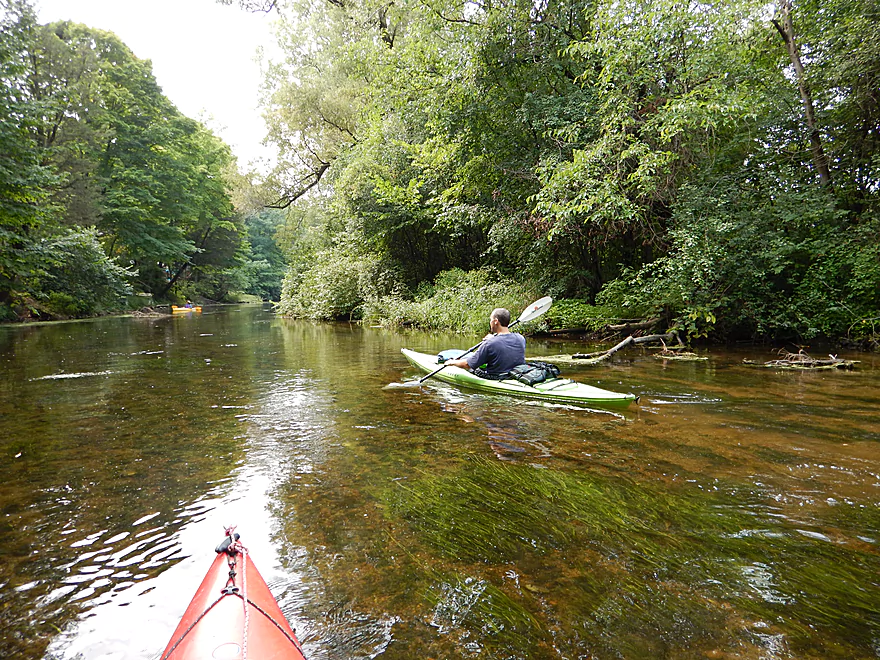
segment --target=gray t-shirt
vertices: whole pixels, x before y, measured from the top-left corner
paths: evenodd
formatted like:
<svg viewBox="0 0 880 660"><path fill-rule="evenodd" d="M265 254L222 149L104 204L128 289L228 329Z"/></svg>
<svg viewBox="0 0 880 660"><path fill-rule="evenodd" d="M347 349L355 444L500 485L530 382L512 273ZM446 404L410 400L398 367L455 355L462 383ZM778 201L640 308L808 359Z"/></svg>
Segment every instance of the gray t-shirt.
<svg viewBox="0 0 880 660"><path fill-rule="evenodd" d="M483 342L479 348L474 353L467 357L467 362L471 369L475 369L481 365L486 364L485 370L490 374L495 375L503 374L518 365L525 363L525 338L520 334L511 332L497 335Z"/></svg>

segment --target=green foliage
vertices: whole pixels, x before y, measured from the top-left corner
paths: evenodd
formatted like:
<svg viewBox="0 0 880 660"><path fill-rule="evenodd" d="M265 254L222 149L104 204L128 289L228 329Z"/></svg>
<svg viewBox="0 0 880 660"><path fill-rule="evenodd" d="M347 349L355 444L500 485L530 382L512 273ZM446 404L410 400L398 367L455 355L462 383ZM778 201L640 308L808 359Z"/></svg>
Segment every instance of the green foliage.
<svg viewBox="0 0 880 660"><path fill-rule="evenodd" d="M598 2L591 36L573 43L567 52L585 63L584 81L597 96L592 123L599 131L586 145L576 145L570 157L549 156L538 169L543 185L534 198L538 212L550 223L550 234L569 234L575 226L586 224L591 229L586 238L587 244L604 251L609 243L616 244L621 262L631 267L640 265L644 258L640 248L659 244L678 185L703 163L712 162L724 151L735 151L741 143L737 131L747 131L764 96L753 94L753 52L743 47L754 24L751 17L742 17L746 3L684 4L670 0L647 2Z"/></svg>
<svg viewBox="0 0 880 660"><path fill-rule="evenodd" d="M528 304L541 296L531 287L504 278L496 271L485 269L467 272L456 268L439 274L432 286L423 286L415 300L410 301L397 294L372 300L366 305L364 315L366 319L394 326L410 325L427 329L444 329L471 334L486 333L490 312L499 306L509 309L514 320Z"/></svg>
<svg viewBox="0 0 880 660"><path fill-rule="evenodd" d="M98 239L97 232L93 230L70 231L51 239L44 239L34 249L39 251L38 260L42 265L42 270L32 283L34 296L51 315L69 317L84 316L122 309L126 306L126 296L133 293L129 281L136 273L119 266L106 255Z"/></svg>
<svg viewBox="0 0 880 660"><path fill-rule="evenodd" d="M793 181L785 183L767 178L750 182L712 182L711 188L687 187L675 211L670 254L606 287L600 296L601 303L634 315L668 313L688 336L696 338L718 333L725 335L748 334L786 338L840 337L858 320L874 316L880 308L880 247L868 237L877 235L878 219L852 217L835 209L831 195L811 187L798 189Z"/></svg>
<svg viewBox="0 0 880 660"><path fill-rule="evenodd" d="M22 280L31 276L38 265L32 260L33 252L30 248L44 225L53 218L53 209L50 204L49 189L58 182L51 169L42 164L40 151L34 148L30 132L40 124L41 106L32 102L26 89L26 69L29 50L33 42L36 26L34 13L28 3L15 0L4 0L0 5L4 13L0 17L0 80L3 84L0 93L0 305L9 303L15 289L20 288Z"/></svg>
<svg viewBox="0 0 880 660"><path fill-rule="evenodd" d="M182 116L161 91L152 74L150 62L138 59L115 35L67 21L40 27L29 49L27 83L43 109L43 122L32 130L37 146L44 150L46 160L66 177L66 185L51 191L62 212L61 224L98 227L107 252L137 266L140 287L163 296L172 284L165 276L164 264L175 274L197 254L201 265L220 268L241 245L240 226L232 222L232 208L226 188L225 173L233 159L228 147L201 124Z"/></svg>
<svg viewBox="0 0 880 660"><path fill-rule="evenodd" d="M265 181L290 212L255 213L253 204L236 214L228 190L234 163L228 147L198 123L183 117L163 95L149 67L112 34L67 22L39 27L27 0L2 0L0 139L0 305L37 293L39 242L67 236L62 227L97 228L106 255L137 268L137 287L161 296L231 296L235 291L281 300L283 311L311 318L359 318L482 331L487 306L524 304L537 294L584 301L580 308L557 305L555 324L594 326L600 317L663 316L691 338L856 336L870 340L879 309L876 240L880 203L880 44L875 3L865 0L798 2L791 14L820 130L811 136L787 51L764 4L755 0L685 4L668 0L610 0L486 5L404 2L380 7L365 0L323 3L283 0L279 35L286 59L269 67L265 98L270 141L279 147L279 166ZM818 137L832 165L832 185L822 191L817 181L814 142ZM70 291L56 290L56 307L71 310ZM469 274L452 283L446 272Z"/></svg>
<svg viewBox="0 0 880 660"><path fill-rule="evenodd" d="M591 305L586 300L564 299L559 299L554 301L553 305L544 316L544 323L553 329L583 329L597 331L610 323L616 322L620 318L611 314L609 310L602 307Z"/></svg>
<svg viewBox="0 0 880 660"><path fill-rule="evenodd" d="M260 231L255 232L256 252L249 245L244 217L235 213L227 189L235 163L228 146L200 124L181 115L160 90L148 61L139 60L115 35L70 22L39 26L28 0L4 0L0 40L0 78L4 82L0 110L0 301L6 317L14 306L25 314L81 316L119 308L128 280L136 276L138 288L162 296L198 295L221 298L236 289L258 288L263 295L278 297L283 261L277 247L273 251ZM133 266L131 271L119 269L114 260Z"/></svg>
<svg viewBox="0 0 880 660"><path fill-rule="evenodd" d="M281 294L281 284L285 273L287 262L279 245L277 237L284 222L284 215L276 211L269 211L251 215L245 218L249 250L245 263L240 267L245 283L241 291L264 300L279 301Z"/></svg>
<svg viewBox="0 0 880 660"><path fill-rule="evenodd" d="M314 265L301 274L291 270L283 281L282 299L278 309L280 313L294 317L321 320L350 320L360 317L360 309L363 302L362 283L366 278L371 266L370 261L359 255L336 251L324 251L316 254Z"/></svg>
<svg viewBox="0 0 880 660"><path fill-rule="evenodd" d="M375 21L372 4L360 2L306 9L301 3L286 3L309 29L285 28L291 67L273 71L273 138L315 173L317 163L328 164L330 186L308 203L323 206L325 243L333 246L340 236L375 255L413 292L445 271L491 269L556 297L600 303L596 316L565 317L559 307L560 322L589 326L600 316L627 318L662 315L689 336L836 336L876 315L876 258L869 235L875 231L880 183L880 106L876 95L880 42L870 27L877 11L868 0L799 3L794 9L795 32L807 66L805 80L816 102L821 137L834 169L834 190L819 191L799 87L791 76L789 55L762 2L750 1L696 3L599 0L591 2L480 6L399 4L384 9ZM364 301L369 318L462 328L466 324L447 299L434 300L434 319L403 293ZM301 170L289 170L290 179L312 182Z"/></svg>

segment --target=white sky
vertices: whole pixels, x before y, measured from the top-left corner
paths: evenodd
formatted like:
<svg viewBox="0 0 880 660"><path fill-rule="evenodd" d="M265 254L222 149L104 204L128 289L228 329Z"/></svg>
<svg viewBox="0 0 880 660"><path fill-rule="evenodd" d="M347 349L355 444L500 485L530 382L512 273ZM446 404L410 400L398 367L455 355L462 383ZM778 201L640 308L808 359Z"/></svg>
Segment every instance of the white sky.
<svg viewBox="0 0 880 660"><path fill-rule="evenodd" d="M34 0L40 23L69 20L115 33L141 59L151 59L154 74L164 93L184 115L203 121L232 147L241 167L256 159L272 160L272 152L261 144L266 129L257 106L261 78L260 67L256 60L258 47L263 47L268 56L278 51L271 30L275 14L247 13L236 5L222 6L211 0Z"/></svg>

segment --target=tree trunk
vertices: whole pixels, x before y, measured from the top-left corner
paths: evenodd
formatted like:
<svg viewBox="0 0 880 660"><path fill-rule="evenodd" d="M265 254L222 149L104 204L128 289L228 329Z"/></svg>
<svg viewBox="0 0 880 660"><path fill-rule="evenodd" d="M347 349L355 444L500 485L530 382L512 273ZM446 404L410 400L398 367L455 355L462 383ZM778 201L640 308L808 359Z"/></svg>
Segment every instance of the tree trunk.
<svg viewBox="0 0 880 660"><path fill-rule="evenodd" d="M819 175L822 185L831 186L831 177L828 165L828 160L823 148L820 134L815 117L814 105L795 37L791 12L791 0L779 0L779 8L782 18L782 24L776 18L772 21L785 43L796 74L799 90L804 107L805 120L809 130L812 159Z"/></svg>
<svg viewBox="0 0 880 660"><path fill-rule="evenodd" d="M163 298L167 294L187 268L192 265L191 258L187 257L187 259L164 288L158 295L158 297ZM208 238L213 231L213 227L209 225L198 247L199 251L203 250Z"/></svg>
<svg viewBox="0 0 880 660"><path fill-rule="evenodd" d="M167 285L163 289L157 296L159 298L164 298L180 277L190 265L190 262L185 262L177 271L173 277L169 281Z"/></svg>

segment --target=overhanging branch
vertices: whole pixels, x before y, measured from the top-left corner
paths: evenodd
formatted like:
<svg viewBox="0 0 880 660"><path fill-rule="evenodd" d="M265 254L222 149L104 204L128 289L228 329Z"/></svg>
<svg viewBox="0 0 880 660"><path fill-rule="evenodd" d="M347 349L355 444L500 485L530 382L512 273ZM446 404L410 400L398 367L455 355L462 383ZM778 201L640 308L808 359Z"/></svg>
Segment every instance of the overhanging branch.
<svg viewBox="0 0 880 660"><path fill-rule="evenodd" d="M330 163L322 161L319 167L311 172L307 175L296 182L294 186L290 188L274 203L266 205L266 208L285 209L290 206L312 188L317 185L324 174L330 168Z"/></svg>

